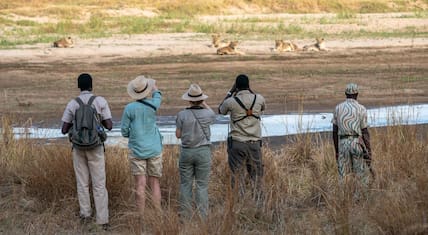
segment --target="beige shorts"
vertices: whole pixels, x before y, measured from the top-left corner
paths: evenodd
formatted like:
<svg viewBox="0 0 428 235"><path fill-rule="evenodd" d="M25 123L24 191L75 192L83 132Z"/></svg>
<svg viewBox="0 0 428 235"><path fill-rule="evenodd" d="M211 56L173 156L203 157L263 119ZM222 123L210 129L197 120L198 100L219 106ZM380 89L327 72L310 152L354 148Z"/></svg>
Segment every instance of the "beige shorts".
<svg viewBox="0 0 428 235"><path fill-rule="evenodd" d="M136 157L131 154L133 153L129 153L128 156L131 171L132 175L146 175L160 178L162 175L162 154L159 155L155 157L147 159L141 159Z"/></svg>

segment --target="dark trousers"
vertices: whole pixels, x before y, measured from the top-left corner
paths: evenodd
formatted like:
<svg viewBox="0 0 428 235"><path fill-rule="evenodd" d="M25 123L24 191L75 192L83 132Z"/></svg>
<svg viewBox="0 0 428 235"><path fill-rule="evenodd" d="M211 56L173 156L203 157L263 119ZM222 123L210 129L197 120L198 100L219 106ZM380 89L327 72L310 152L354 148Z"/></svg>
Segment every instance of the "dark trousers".
<svg viewBox="0 0 428 235"><path fill-rule="evenodd" d="M232 140L228 145L228 161L232 174L232 187L234 187L235 183L238 183L238 189L241 195L245 195L245 172L246 170L251 181L252 187L252 196L256 199L258 203L261 199L262 193L262 188L263 166L261 150L261 141L243 142Z"/></svg>

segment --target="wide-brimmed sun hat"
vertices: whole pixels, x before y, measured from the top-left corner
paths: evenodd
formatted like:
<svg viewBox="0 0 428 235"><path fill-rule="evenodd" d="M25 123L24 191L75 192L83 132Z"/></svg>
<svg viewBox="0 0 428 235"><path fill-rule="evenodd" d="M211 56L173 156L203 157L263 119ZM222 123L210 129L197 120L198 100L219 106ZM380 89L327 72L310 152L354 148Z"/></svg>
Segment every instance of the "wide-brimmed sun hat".
<svg viewBox="0 0 428 235"><path fill-rule="evenodd" d="M358 85L354 83L351 83L347 84L345 91L345 94L351 95L356 94L358 94L359 90Z"/></svg>
<svg viewBox="0 0 428 235"><path fill-rule="evenodd" d="M191 84L187 92L182 95L182 99L188 101L199 101L204 100L208 98L208 96L204 94L203 93L202 89L196 84Z"/></svg>
<svg viewBox="0 0 428 235"><path fill-rule="evenodd" d="M128 83L127 91L130 96L132 98L137 100L145 98L152 90L154 83L155 85L155 80L144 77L146 76L140 75L135 78Z"/></svg>

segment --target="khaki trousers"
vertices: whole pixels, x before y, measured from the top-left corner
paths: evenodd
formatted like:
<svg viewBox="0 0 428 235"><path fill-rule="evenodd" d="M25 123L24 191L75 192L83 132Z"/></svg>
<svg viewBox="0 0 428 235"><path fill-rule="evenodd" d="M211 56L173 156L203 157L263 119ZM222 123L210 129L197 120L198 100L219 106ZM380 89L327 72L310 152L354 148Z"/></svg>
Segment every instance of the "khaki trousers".
<svg viewBox="0 0 428 235"><path fill-rule="evenodd" d="M75 172L77 187L77 191L80 209L80 215L84 217L89 217L92 215L92 211L89 190L90 182L92 182L92 188L96 213L96 224L103 224L108 223L109 212L108 211L108 193L106 187L105 162L103 145L91 150L80 150L73 147L73 163Z"/></svg>

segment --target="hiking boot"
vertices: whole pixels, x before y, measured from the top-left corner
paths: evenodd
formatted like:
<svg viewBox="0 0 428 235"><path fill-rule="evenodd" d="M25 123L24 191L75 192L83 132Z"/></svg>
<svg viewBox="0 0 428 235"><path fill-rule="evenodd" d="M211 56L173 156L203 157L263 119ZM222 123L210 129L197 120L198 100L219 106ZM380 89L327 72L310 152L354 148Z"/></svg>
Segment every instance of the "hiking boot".
<svg viewBox="0 0 428 235"><path fill-rule="evenodd" d="M91 233L96 233L104 231L107 232L111 230L111 227L109 223L101 224L95 224L95 223L90 225L88 231Z"/></svg>
<svg viewBox="0 0 428 235"><path fill-rule="evenodd" d="M105 231L110 231L111 229L111 227L109 223L105 223L107 224L102 224L102 229Z"/></svg>
<svg viewBox="0 0 428 235"><path fill-rule="evenodd" d="M91 222L92 218L90 217L86 217L82 215L79 216L81 224L87 224Z"/></svg>

